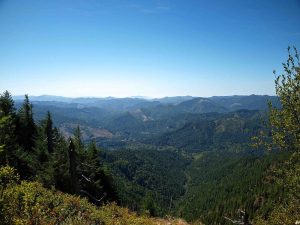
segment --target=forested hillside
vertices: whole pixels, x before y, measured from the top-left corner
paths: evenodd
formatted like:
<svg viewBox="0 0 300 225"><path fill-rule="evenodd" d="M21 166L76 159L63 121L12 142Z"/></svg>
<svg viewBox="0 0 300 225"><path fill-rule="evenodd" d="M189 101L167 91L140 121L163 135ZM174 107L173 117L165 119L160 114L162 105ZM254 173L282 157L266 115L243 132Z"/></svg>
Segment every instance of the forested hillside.
<svg viewBox="0 0 300 225"><path fill-rule="evenodd" d="M0 161L1 165L0 170L0 218L1 224L113 224L187 224L182 220L149 218L149 215L166 215L161 212L159 214L154 207L155 201L152 197L157 193L149 191L149 197L142 195L131 209L143 214L139 216L125 208L120 207L115 204L130 205L131 196L129 195L133 190L136 195L135 189L123 189L123 181L120 185L117 181L121 178L121 174L115 177L115 182L109 167L114 165L114 159L101 152L93 141L87 145L82 142L79 125L74 131L73 137L66 140L58 129L54 127L50 112L46 114L44 119L36 123L33 117L32 106L26 94L21 108L17 112L10 94L7 90L0 97L0 129ZM156 179L157 187L164 183L164 176L158 176L155 170L146 170L153 165L149 165L143 169L153 176L149 179ZM144 173L140 178L136 178L138 183L149 182L143 179ZM117 161L114 168L122 169L122 162ZM173 183L168 183L163 186L175 189L182 186L173 187ZM102 157L106 157L108 161L113 162L109 166L105 163ZM173 155L174 160L178 162L177 155ZM165 169L171 166L176 171L172 162ZM148 158L153 158L152 153ZM161 199L161 205L165 201ZM147 161L149 159L140 159Z"/></svg>
<svg viewBox="0 0 300 225"><path fill-rule="evenodd" d="M267 224L294 224L299 217L299 116L299 70L290 54L288 61L284 64L285 74L277 76L275 85L280 104L275 97L270 98L269 109L265 112L265 106L259 103L255 105L254 100L266 101L266 96L194 98L165 99L161 102L136 99L123 99L120 108L116 107L116 99L96 107L95 99L81 100L85 103L61 102L30 102L27 94L22 103L13 101L11 94L7 91L0 95L0 190L0 217L4 224L29 224L29 221L40 224L153 224L186 224L183 220L168 220L148 218L157 217L174 216L196 224L231 224L233 220L240 221L236 211L243 212L244 220L242 224ZM83 105L92 103L92 106Z"/></svg>
<svg viewBox="0 0 300 225"><path fill-rule="evenodd" d="M268 169L271 167L280 167L285 160L291 155L287 153L278 153L264 156L252 154L236 154L224 153L201 153L197 155L187 170L186 173L189 178L187 185L188 189L183 198L178 202L177 209L177 215L182 216L189 221L194 221L200 218L206 224L225 224L224 216L235 218L237 209L241 208L247 211L247 212L252 219L257 215L267 217L270 211L272 211L280 199L285 197L285 192L280 185L274 183L266 178L272 172Z"/></svg>
<svg viewBox="0 0 300 225"><path fill-rule="evenodd" d="M227 109L222 111L214 111L215 107L207 106L205 111L197 111L193 110L200 107L207 102L214 102L209 99L195 98L191 100L184 101L178 104L171 104L159 103L155 106L141 105L139 99L134 110L113 110L102 105L95 107L95 105L77 105L80 103L48 102L50 101L33 102L34 106L33 110L35 119L40 121L49 110L52 112L53 122L63 133L66 137L70 137L79 123L82 132L83 140L86 141L95 140L98 144L106 149L123 149L138 143L163 146L170 146L189 151L196 151L212 149L219 147L220 143L248 143L249 138L254 135L262 127L261 118L264 117L264 111L268 99L278 106L277 97L263 96L229 96L220 98L220 104L226 105ZM229 108L231 104L236 104L240 107L238 111L231 112ZM258 101L256 107L252 106L254 99ZM229 103L222 103L223 98ZM137 100L132 99L131 105ZM21 106L18 100L17 107ZM123 104L123 99L118 99ZM112 104L116 104L116 98ZM147 103L150 100L142 100ZM217 106L223 108L226 106ZM214 105L217 103L210 103Z"/></svg>
<svg viewBox="0 0 300 225"><path fill-rule="evenodd" d="M0 0L0 225L300 225L300 56L295 46L300 46L300 0L187 0Z"/></svg>
<svg viewBox="0 0 300 225"><path fill-rule="evenodd" d="M185 170L190 161L189 157L182 153L166 149L164 150L159 150L142 148L138 150L120 150L106 153L104 159L111 167L117 184L118 192L123 205L125 205L136 211L141 212L148 210L151 215L160 216L173 214L175 205L174 204L185 192L185 186L186 181Z"/></svg>

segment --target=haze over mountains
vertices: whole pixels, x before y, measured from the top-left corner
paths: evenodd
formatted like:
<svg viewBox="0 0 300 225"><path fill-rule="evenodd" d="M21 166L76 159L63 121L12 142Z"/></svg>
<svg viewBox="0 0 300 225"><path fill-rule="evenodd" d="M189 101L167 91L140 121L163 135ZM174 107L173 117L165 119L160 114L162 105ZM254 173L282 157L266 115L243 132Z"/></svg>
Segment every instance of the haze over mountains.
<svg viewBox="0 0 300 225"><path fill-rule="evenodd" d="M73 137L75 129L79 126L84 143L94 141L103 151L101 158L111 169L122 204L132 209L141 212L145 209L151 210L151 215L163 215L170 213L191 221L201 218L207 224L219 224L224 222L223 216L225 212L234 212L237 206L232 203L226 204L226 209L222 207L225 198L227 202L245 201L239 204L249 205L248 210L252 218L258 210L251 206L257 203L253 196L267 196L269 188L262 185L260 181L264 176L263 172L273 160L263 152L253 151L251 144L251 138L266 127L260 121L265 116L268 101L279 108L279 102L277 96L258 95L242 96L216 96L207 98L186 96L169 97L154 99L149 99L137 97L127 98L68 98L57 96L44 96L30 97L36 121L42 121L50 110L54 124L66 138ZM272 202L267 204L263 204L259 207L264 213L274 206ZM23 104L23 96L15 96L17 109ZM220 183L224 188L219 190ZM194 208L198 209L195 213Z"/></svg>
<svg viewBox="0 0 300 225"><path fill-rule="evenodd" d="M42 95L40 96L30 96L31 102L38 104L57 105L65 107L69 106L74 107L77 103L77 107L96 107L110 110L123 111L134 110L140 108L157 107L163 105L173 105L174 111L180 111L196 113L217 112L227 112L241 109L258 110L262 110L266 109L268 101L271 101L273 104L278 105L278 100L276 96L260 95L252 95L246 96L242 95L224 96L203 97L181 96L159 98L135 97L120 98L110 97L99 98L95 97L81 97L75 98L47 95ZM23 100L25 96L15 96L13 97L16 102Z"/></svg>
<svg viewBox="0 0 300 225"><path fill-rule="evenodd" d="M249 137L254 134L258 126L258 118L261 111L266 111L269 100L274 106L279 106L278 98L274 96L261 95L239 96L216 96L207 98L186 96L168 97L158 99L132 98L69 98L57 96L46 96L29 97L33 105L34 116L38 121L43 119L48 111L52 113L54 124L59 127L63 134L67 137L71 136L75 128L79 125L82 131L84 141L95 140L99 145L109 149L118 149L127 148L133 145L142 144L157 146L169 146L192 151L196 151L203 150L207 148L215 148L214 144L219 145L221 140L225 139L239 144L248 142ZM16 106L20 106L23 100L21 96L15 96Z"/></svg>

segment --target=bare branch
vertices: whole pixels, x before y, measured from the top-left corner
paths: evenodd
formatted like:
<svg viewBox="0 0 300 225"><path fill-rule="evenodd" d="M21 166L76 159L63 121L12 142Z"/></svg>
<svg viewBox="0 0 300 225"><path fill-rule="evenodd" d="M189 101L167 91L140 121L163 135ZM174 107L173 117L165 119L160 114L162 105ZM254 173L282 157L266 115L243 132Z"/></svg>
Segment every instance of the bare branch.
<svg viewBox="0 0 300 225"><path fill-rule="evenodd" d="M107 194L104 192L102 197L100 199L96 199L96 198L86 191L81 189L80 192L86 195L90 198L97 203L100 203Z"/></svg>
<svg viewBox="0 0 300 225"><path fill-rule="evenodd" d="M84 180L90 183L92 183L92 180L84 175L82 174L81 173L81 177L85 179Z"/></svg>
<svg viewBox="0 0 300 225"><path fill-rule="evenodd" d="M233 220L225 216L224 217L224 218L230 221L235 224L245 225L244 224L244 223L239 220Z"/></svg>

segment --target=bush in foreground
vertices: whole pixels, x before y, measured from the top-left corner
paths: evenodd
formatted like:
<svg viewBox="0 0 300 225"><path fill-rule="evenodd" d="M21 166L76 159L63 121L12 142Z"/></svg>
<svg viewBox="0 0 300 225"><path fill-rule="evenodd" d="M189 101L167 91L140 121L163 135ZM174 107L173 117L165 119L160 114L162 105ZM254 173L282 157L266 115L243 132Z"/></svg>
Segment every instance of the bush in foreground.
<svg viewBox="0 0 300 225"><path fill-rule="evenodd" d="M100 207L94 206L85 199L75 196L44 188L40 183L36 182L20 181L18 176L13 168L7 166L0 168L0 220L3 225L8 224L28 224L51 225L57 224L88 225L100 225L104 224L113 225L125 225L129 224L136 225L141 224L145 225L164 224L186 224L184 221L168 219L169 220L152 218L145 216L139 216L125 208L122 208L113 203Z"/></svg>

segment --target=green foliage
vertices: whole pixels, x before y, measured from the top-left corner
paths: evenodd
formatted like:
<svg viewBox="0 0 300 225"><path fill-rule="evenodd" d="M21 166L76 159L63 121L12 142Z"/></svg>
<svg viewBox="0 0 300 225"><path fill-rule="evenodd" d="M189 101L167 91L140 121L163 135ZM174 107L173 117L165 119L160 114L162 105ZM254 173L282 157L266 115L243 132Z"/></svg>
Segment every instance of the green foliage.
<svg viewBox="0 0 300 225"><path fill-rule="evenodd" d="M84 109L80 111L75 120L68 118L72 123L83 122L87 127L91 124L99 127L101 123L114 134L104 142L120 150L114 151L100 151L95 142L86 143L82 136L86 136L77 125L70 142L53 126L52 115L48 111L46 117L37 124L33 119L33 109L27 96L18 114L15 113L13 102L8 92L0 96L0 164L14 166L19 172L21 177L39 182L26 182L18 183L18 179L10 184L2 187L3 197L1 201L1 216L6 224L103 224L150 224L155 221L145 217L138 217L115 205L102 206L104 203L115 201L144 215L159 216L169 214L178 215L192 221L203 221L209 224L225 224L224 216L233 217L238 208L245 208L252 218L263 224L275 218L273 224L278 223L284 217L282 210L285 206L288 212L297 211L297 198L293 197L297 191L299 179L295 175L296 167L288 171L280 169L290 153L265 155L261 153L249 154L249 139L265 126L259 124L260 112L245 110L222 114L218 113L196 114L186 113L186 109L193 112L204 110L210 112L211 103L199 99L173 107L165 106L166 112L155 116L152 111L143 109L132 112L116 113L112 116L101 116L101 121L96 120L101 110ZM274 142L284 148L298 149L296 115L291 109L285 110L285 103L282 103L283 108L279 109L270 106L270 121ZM293 79L299 78L295 74L296 68L289 59L286 69L292 68L289 76L277 78L278 95L287 96L293 86ZM96 205L101 206L100 210L77 197L55 192L54 188L61 191L83 197ZM287 97L285 101L299 105L297 94L291 99ZM73 115L74 111L66 108L68 115ZM168 115L169 108L178 108ZM218 107L222 112L229 106ZM284 184L294 184L283 188ZM104 143L101 138L95 141ZM52 190L44 189L42 185ZM60 122L65 121L63 116ZM280 180L281 176L287 179Z"/></svg>
<svg viewBox="0 0 300 225"><path fill-rule="evenodd" d="M88 147L86 152L86 156L85 160L81 162L81 180L82 178L81 188L91 195L96 199L100 199L102 197L104 193L103 188L101 184L102 180L101 179L103 175L103 170L100 164L99 155L99 150L96 146L95 142L91 142Z"/></svg>
<svg viewBox="0 0 300 225"><path fill-rule="evenodd" d="M80 191L94 203L98 205L102 202L111 201L117 201L117 195L115 192L115 188L112 181L109 170L100 161L100 149L96 145L94 141L92 141L85 150L83 155L81 156L81 160L79 165L78 170L80 174Z"/></svg>
<svg viewBox="0 0 300 225"><path fill-rule="evenodd" d="M300 111L300 71L299 67L300 65L299 56L296 48L294 48L296 61L291 54L289 48L289 57L287 63L283 64L285 73L277 77L275 82L276 92L280 99L282 106L281 110L271 108L270 117L270 123L274 129L272 130L273 136L273 143L278 144L281 148L285 148L292 149L298 151L300 150L300 117L299 119Z"/></svg>
<svg viewBox="0 0 300 225"><path fill-rule="evenodd" d="M65 139L57 132L56 133L56 144L55 149L52 155L53 177L54 175L54 186L59 190L60 190L64 192L70 192L71 188L71 183L69 171L69 160L68 149L68 145Z"/></svg>
<svg viewBox="0 0 300 225"><path fill-rule="evenodd" d="M0 95L0 116L7 116L12 115L14 116L16 112L15 111L14 102L11 95L8 91L5 91L4 93Z"/></svg>
<svg viewBox="0 0 300 225"><path fill-rule="evenodd" d="M275 205L273 209L267 217L257 216L255 224L262 225L268 224L269 225L291 225L296 224L296 221L300 221L300 191L299 193L300 187L300 156L299 152L294 152L289 159L290 160L285 161L283 165L274 169L273 173L274 179L277 185L284 188L286 195L279 201L277 205Z"/></svg>
<svg viewBox="0 0 300 225"><path fill-rule="evenodd" d="M0 189L2 190L0 198L0 220L2 225L25 225L29 224L50 225L59 224L68 225L100 225L104 224L109 225L117 225L115 224L126 225L130 224L141 225L170 224L186 224L182 222L170 220L169 221L159 220L145 216L138 216L134 213L128 211L128 209L119 207L113 203L99 207L91 204L85 199L82 198L43 188L40 183L34 182L23 181L19 184L15 182L18 181L18 175L14 174L14 169L7 167L3 168L0 168Z"/></svg>
<svg viewBox="0 0 300 225"><path fill-rule="evenodd" d="M282 205L277 205L274 207L272 212L267 220L261 217L260 217L256 219L255 224L260 225L291 225L298 224L295 222L300 221L299 218L300 206L299 201L293 202L295 201L292 201L288 203L290 204Z"/></svg>
<svg viewBox="0 0 300 225"><path fill-rule="evenodd" d="M287 62L283 64L284 69L284 73L276 77L275 84L275 89L280 101L282 107L278 109L278 108L273 107L271 103L269 109L269 122L271 131L271 135L272 139L271 145L279 147L280 149L296 151L300 151L300 64L299 55L296 48L294 48L294 57L289 47L287 52L289 53Z"/></svg>
<svg viewBox="0 0 300 225"><path fill-rule="evenodd" d="M0 187L2 188L6 188L7 185L12 184L18 183L20 179L19 175L17 174L15 169L11 167L7 166L3 167L0 167Z"/></svg>
<svg viewBox="0 0 300 225"><path fill-rule="evenodd" d="M56 152L57 151L59 147L59 145L63 145L57 139L56 143L52 142L52 152L49 152L48 143L48 137L47 132L45 128L46 126L45 121L42 121L40 125L41 126L37 126L37 134L35 140L35 145L34 150L32 154L35 159L35 162L33 167L36 172L36 179L47 187L55 186L54 167L54 163L56 159L55 157L57 156L54 152L54 147Z"/></svg>
<svg viewBox="0 0 300 225"><path fill-rule="evenodd" d="M274 182L284 190L284 198L279 198L283 196L277 196L273 199L278 199L278 204L270 211L269 215L262 217L258 217L257 224L296 224L296 221L300 221L300 194L300 159L299 155L300 149L300 69L300 62L298 53L296 48L294 46L294 56L293 56L289 46L288 51L288 59L286 63L283 63L284 73L276 77L275 84L275 89L281 104L281 108L274 108L271 103L269 106L269 121L271 139L269 143L263 139L258 140L263 144L267 146L271 149L277 148L293 152L290 158L280 167L275 167L272 174ZM265 134L263 132L261 136L265 138Z"/></svg>
<svg viewBox="0 0 300 225"><path fill-rule="evenodd" d="M9 92L5 91L4 93L0 95L0 143L1 147L0 158L0 165L5 164L13 166L17 166L17 164L18 158L16 153L19 146L17 145L16 126L16 121L17 119L13 101L11 96Z"/></svg>
<svg viewBox="0 0 300 225"><path fill-rule="evenodd" d="M186 178L184 171L190 160L180 153L168 150L156 151L158 150L139 149L141 150L125 150L105 152L104 155L105 162L111 166L114 177L117 184L117 188L121 204L141 213L150 213L150 215L160 216L166 214L171 214L174 209L174 201L181 197L185 191L184 185Z"/></svg>
<svg viewBox="0 0 300 225"><path fill-rule="evenodd" d="M54 134L53 123L51 115L51 114L48 110L47 115L45 121L45 132L46 136L47 146L48 153L53 153L54 147Z"/></svg>
<svg viewBox="0 0 300 225"><path fill-rule="evenodd" d="M72 150L60 132L54 127L50 112L47 112L46 118L42 120L37 125L33 118L32 106L27 95L25 95L25 99L18 114L15 113L14 107L14 103L9 93L5 92L0 98L0 144L1 148L0 155L0 165L7 165L14 166L18 171L22 178L39 181L48 188L54 187L65 192L84 196L89 198L89 200L99 205L107 201L117 200L117 194L114 190L113 182L108 169L100 163L100 159L99 150L94 142L87 147L84 144L81 138L81 133L79 125L74 133L74 138L71 139L73 144Z"/></svg>
<svg viewBox="0 0 300 225"><path fill-rule="evenodd" d="M25 95L24 103L18 113L19 122L18 133L18 137L20 145L24 148L24 150L28 152L32 152L34 148L36 132L37 128L33 118L33 109L32 111L33 106L32 105L29 101L28 95Z"/></svg>
<svg viewBox="0 0 300 225"><path fill-rule="evenodd" d="M1 147L0 160L1 164L8 164L12 165L12 164L14 160L14 149L15 145L14 130L14 125L11 116L7 115L9 116L2 116L0 119L0 139Z"/></svg>
<svg viewBox="0 0 300 225"><path fill-rule="evenodd" d="M151 192L147 192L147 193L143 199L142 198L141 207L141 211L145 214L152 216L158 215L158 211L159 209L154 199L155 199L155 197Z"/></svg>
<svg viewBox="0 0 300 225"><path fill-rule="evenodd" d="M254 111L241 110L233 113L223 114L207 114L200 117L196 117L192 120L193 116L189 118L187 123L180 128L166 133L157 137L150 139L155 145L164 146L171 146L188 151L193 152L206 151L220 149L238 151L238 148L245 150L249 149L249 142L251 137L256 134L258 130L262 128L262 126L259 122L259 118L262 114L260 112Z"/></svg>
<svg viewBox="0 0 300 225"><path fill-rule="evenodd" d="M206 224L226 224L225 215L234 219L237 209L245 209L250 215L250 219L257 215L267 215L270 210L272 210L278 197L283 195L280 185L276 185L268 181L264 182L264 177L269 173L268 171L271 166L282 162L288 158L288 154L284 153L271 155L259 155L228 153L208 152L196 155L192 163L188 168L186 174L189 178L186 185L187 189L185 194L177 205L178 215L183 217L189 221L193 221L200 218Z"/></svg>

